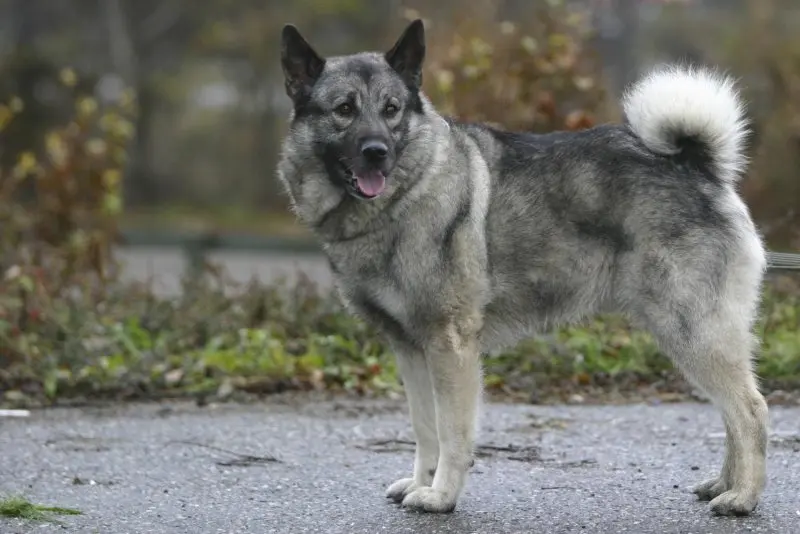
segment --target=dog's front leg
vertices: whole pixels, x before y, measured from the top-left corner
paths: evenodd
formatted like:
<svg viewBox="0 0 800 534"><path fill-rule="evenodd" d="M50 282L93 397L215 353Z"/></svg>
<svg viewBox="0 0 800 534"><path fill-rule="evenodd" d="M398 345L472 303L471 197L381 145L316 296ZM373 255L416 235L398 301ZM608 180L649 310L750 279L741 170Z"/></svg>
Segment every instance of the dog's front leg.
<svg viewBox="0 0 800 534"><path fill-rule="evenodd" d="M473 453L481 388L481 373L479 353L474 335L463 335L454 324L444 330L443 336L435 341L426 354L434 395L439 446L439 456L432 486L419 488L408 494L403 501L404 506L426 512L448 513L454 510L467 478L467 473L473 464Z"/></svg>
<svg viewBox="0 0 800 534"><path fill-rule="evenodd" d="M435 402L428 364L424 354L417 352L408 352L401 350L396 352L398 369L401 375L408 403L411 421L416 440L416 449L413 476L409 478L403 478L390 485L386 492L387 497L399 503L409 494L422 486L431 486L437 466L439 454L435 409Z"/></svg>

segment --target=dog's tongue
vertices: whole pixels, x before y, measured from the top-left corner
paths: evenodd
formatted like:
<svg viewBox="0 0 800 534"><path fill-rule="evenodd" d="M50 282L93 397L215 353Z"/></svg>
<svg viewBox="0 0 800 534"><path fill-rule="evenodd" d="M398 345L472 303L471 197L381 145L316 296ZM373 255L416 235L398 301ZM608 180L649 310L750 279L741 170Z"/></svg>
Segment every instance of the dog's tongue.
<svg viewBox="0 0 800 534"><path fill-rule="evenodd" d="M375 197L379 195L384 191L386 182L384 174L379 171L368 171L363 174L356 176L357 186L362 194L368 197Z"/></svg>

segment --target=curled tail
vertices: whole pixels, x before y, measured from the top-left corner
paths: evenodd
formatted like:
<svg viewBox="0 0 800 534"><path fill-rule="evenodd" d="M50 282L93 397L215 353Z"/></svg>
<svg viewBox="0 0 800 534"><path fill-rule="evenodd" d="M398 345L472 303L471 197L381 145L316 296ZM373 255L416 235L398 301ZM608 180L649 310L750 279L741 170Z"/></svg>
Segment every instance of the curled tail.
<svg viewBox="0 0 800 534"><path fill-rule="evenodd" d="M623 98L624 113L629 126L650 150L659 154L681 156L707 169L721 181L731 184L735 183L745 169L747 162L744 145L748 130L744 115L744 107L732 80L727 77L706 69L676 66L670 66L653 72L630 87Z"/></svg>

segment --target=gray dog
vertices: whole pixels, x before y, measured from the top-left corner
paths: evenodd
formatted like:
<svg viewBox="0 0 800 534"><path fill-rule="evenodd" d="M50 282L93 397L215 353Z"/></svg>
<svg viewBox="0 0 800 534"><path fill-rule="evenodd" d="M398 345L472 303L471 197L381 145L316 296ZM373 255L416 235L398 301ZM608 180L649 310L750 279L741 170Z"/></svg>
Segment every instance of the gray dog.
<svg viewBox="0 0 800 534"><path fill-rule="evenodd" d="M482 381L480 355L538 332L600 312L620 312L654 335L664 353L722 410L728 443L720 475L694 488L719 515L748 514L756 507L765 484L768 409L752 370L753 330L766 261L761 239L735 187L745 167L743 107L730 80L705 69L674 67L657 70L631 87L624 97L625 124L544 135L509 132L441 117L421 91L425 40L423 23L411 23L390 51L325 58L318 55L292 24L282 33L282 65L293 108L278 170L298 218L316 234L329 261L342 299L351 310L382 331L396 353L417 445L412 476L389 485L386 495L407 507L428 512L453 512L472 464Z"/></svg>

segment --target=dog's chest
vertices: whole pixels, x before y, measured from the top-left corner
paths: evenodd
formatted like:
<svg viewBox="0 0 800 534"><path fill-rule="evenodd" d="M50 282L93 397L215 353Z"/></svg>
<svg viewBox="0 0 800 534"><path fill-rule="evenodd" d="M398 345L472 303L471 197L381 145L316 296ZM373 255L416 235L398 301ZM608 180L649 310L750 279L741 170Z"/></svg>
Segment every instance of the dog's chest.
<svg viewBox="0 0 800 534"><path fill-rule="evenodd" d="M441 276L434 276L441 269L440 260L436 250L424 242L424 237L405 239L395 236L378 242L331 247L326 249L340 294L348 307L374 325L395 336L409 336L415 325L430 313L430 305L434 295L441 289L436 283L442 280Z"/></svg>

